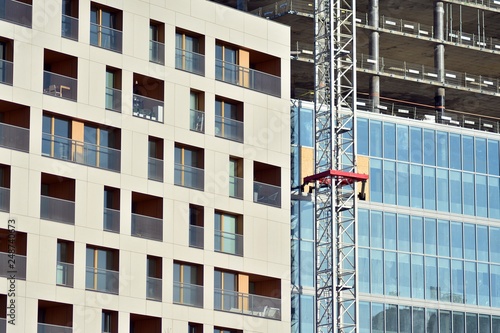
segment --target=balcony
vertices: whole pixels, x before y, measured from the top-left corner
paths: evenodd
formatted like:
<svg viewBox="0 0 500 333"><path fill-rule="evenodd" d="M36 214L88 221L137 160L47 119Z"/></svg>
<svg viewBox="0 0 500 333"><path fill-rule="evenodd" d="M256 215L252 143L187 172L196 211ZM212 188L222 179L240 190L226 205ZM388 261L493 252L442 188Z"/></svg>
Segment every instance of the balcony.
<svg viewBox="0 0 500 333"><path fill-rule="evenodd" d="M54 73L48 71L44 71L43 93L47 95L53 96L66 99L73 101L77 101L77 79L70 77Z"/></svg>
<svg viewBox="0 0 500 333"><path fill-rule="evenodd" d="M162 301L162 278L147 277L146 286L147 290L146 291L146 298L150 300L158 301Z"/></svg>
<svg viewBox="0 0 500 333"><path fill-rule="evenodd" d="M119 290L119 272L110 270L92 267L86 266L86 290L93 290L107 293L118 294Z"/></svg>
<svg viewBox="0 0 500 333"><path fill-rule="evenodd" d="M174 180L175 185L187 187L199 190L204 190L204 169L198 168L176 163L175 165Z"/></svg>
<svg viewBox="0 0 500 333"><path fill-rule="evenodd" d="M131 235L137 237L159 241L163 241L163 223L162 219L132 213L132 226Z"/></svg>
<svg viewBox="0 0 500 333"><path fill-rule="evenodd" d="M151 40L150 39L149 47L150 61L156 63L163 65L164 64L165 54L165 47L164 43L159 42Z"/></svg>
<svg viewBox="0 0 500 333"><path fill-rule="evenodd" d="M178 282L174 282L174 288L173 303L197 307L203 307L203 286L197 285Z"/></svg>
<svg viewBox="0 0 500 333"><path fill-rule="evenodd" d="M40 218L42 219L74 225L75 215L75 203L72 201L65 200L47 196L41 195Z"/></svg>
<svg viewBox="0 0 500 333"><path fill-rule="evenodd" d="M85 165L109 170L119 172L120 170L120 163L121 151L113 148L102 146L92 144L74 140L67 138L44 133L42 140L42 155Z"/></svg>
<svg viewBox="0 0 500 333"><path fill-rule="evenodd" d="M256 91L278 97L281 97L281 81L280 77L238 65L220 60L216 60L216 79L227 83L244 87Z"/></svg>
<svg viewBox="0 0 500 333"><path fill-rule="evenodd" d="M122 53L122 31L100 25L91 22L90 27L90 43L91 45L107 49L115 52Z"/></svg>
<svg viewBox="0 0 500 333"><path fill-rule="evenodd" d="M14 253L0 252L0 277L8 277L13 274L15 274L16 279L25 280L26 278L26 256Z"/></svg>
<svg viewBox="0 0 500 333"><path fill-rule="evenodd" d="M162 182L163 182L163 160L151 157L149 157L148 160L148 179L157 181Z"/></svg>
<svg viewBox="0 0 500 333"><path fill-rule="evenodd" d="M57 262L56 281L57 285L59 285L69 287L73 287L74 267L73 263Z"/></svg>
<svg viewBox="0 0 500 333"><path fill-rule="evenodd" d="M203 248L204 246L204 227L201 226L191 225L189 227L189 246L192 247L199 248Z"/></svg>
<svg viewBox="0 0 500 333"><path fill-rule="evenodd" d="M0 83L11 85L13 84L13 63L10 61L0 59Z"/></svg>
<svg viewBox="0 0 500 333"><path fill-rule="evenodd" d="M268 205L280 208L281 206L281 187L259 182L254 181L254 202Z"/></svg>
<svg viewBox="0 0 500 333"><path fill-rule="evenodd" d="M0 146L25 152L29 152L29 129L24 128L4 123L0 123Z"/></svg>
<svg viewBox="0 0 500 333"><path fill-rule="evenodd" d="M62 37L78 41L78 18L73 17L62 14L62 24L61 35Z"/></svg>
<svg viewBox="0 0 500 333"><path fill-rule="evenodd" d="M205 124L204 115L205 117L205 113L202 111L190 109L190 130L195 132L204 133Z"/></svg>
<svg viewBox="0 0 500 333"><path fill-rule="evenodd" d="M4 0L0 2L0 19L13 23L31 28L32 24L32 5L13 0Z"/></svg>
<svg viewBox="0 0 500 333"><path fill-rule="evenodd" d="M158 122L163 122L163 109L164 103L161 101L139 95L133 93L133 116L139 117Z"/></svg>
<svg viewBox="0 0 500 333"><path fill-rule="evenodd" d="M120 211L109 208L104 208L103 225L103 230L106 231L118 233L120 232Z"/></svg>
<svg viewBox="0 0 500 333"><path fill-rule="evenodd" d="M105 109L117 112L121 112L122 105L121 101L122 97L122 91L117 89L106 87L105 104Z"/></svg>
<svg viewBox="0 0 500 333"><path fill-rule="evenodd" d="M7 322L6 318L0 318L0 333L6 333L7 326Z"/></svg>
<svg viewBox="0 0 500 333"><path fill-rule="evenodd" d="M72 327L63 326L46 324L42 323L38 323L38 326L37 333L69 333L73 332Z"/></svg>
<svg viewBox="0 0 500 333"><path fill-rule="evenodd" d="M238 177L234 176L229 176L229 196L233 198L239 199L243 199L243 178Z"/></svg>
<svg viewBox="0 0 500 333"><path fill-rule="evenodd" d="M215 230L214 235L215 236L214 243L214 250L217 252L221 252L241 256L243 256L243 235L217 230Z"/></svg>
<svg viewBox="0 0 500 333"><path fill-rule="evenodd" d="M215 136L220 137L234 141L243 142L243 122L225 117L217 116L215 118Z"/></svg>
<svg viewBox="0 0 500 333"><path fill-rule="evenodd" d="M228 291L219 289L214 289L214 309L224 311L259 317L263 317L271 319L281 320L281 299L263 296L232 291Z"/></svg>
<svg viewBox="0 0 500 333"><path fill-rule="evenodd" d="M0 211L9 212L10 210L10 189L8 188L0 187Z"/></svg>
<svg viewBox="0 0 500 333"><path fill-rule="evenodd" d="M177 48L176 51L176 69L183 70L195 74L203 76L205 75L205 56L201 54L184 50Z"/></svg>

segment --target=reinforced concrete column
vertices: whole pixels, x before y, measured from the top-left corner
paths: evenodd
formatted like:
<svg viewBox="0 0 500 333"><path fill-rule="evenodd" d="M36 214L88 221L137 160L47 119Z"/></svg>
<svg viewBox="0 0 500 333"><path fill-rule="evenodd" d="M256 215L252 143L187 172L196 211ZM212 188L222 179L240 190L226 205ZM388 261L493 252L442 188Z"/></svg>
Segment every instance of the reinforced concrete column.
<svg viewBox="0 0 500 333"><path fill-rule="evenodd" d="M379 32L374 30L370 33L369 46L369 54L370 58L375 61L372 64L372 69L378 73L380 67L379 64ZM380 75L371 75L369 84L370 94L370 98L372 101L372 112L379 112L378 106L380 105ZM369 7L369 25L377 29L379 28L379 0L370 0Z"/></svg>
<svg viewBox="0 0 500 333"><path fill-rule="evenodd" d="M434 12L434 37L441 42L435 46L434 53L434 63L437 70L438 80L444 84L445 78L445 63L444 56L445 50L443 42L444 38L444 5L442 1L435 1ZM440 87L436 89L435 96L435 109L437 113L439 122L441 116L445 110L445 87Z"/></svg>

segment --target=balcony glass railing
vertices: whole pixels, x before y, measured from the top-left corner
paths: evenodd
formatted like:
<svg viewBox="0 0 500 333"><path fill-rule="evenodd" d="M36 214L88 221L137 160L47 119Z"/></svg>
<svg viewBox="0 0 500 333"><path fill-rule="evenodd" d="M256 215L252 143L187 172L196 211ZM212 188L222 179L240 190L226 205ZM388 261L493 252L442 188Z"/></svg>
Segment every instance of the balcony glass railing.
<svg viewBox="0 0 500 333"><path fill-rule="evenodd" d="M178 282L174 282L173 301L174 303L179 304L187 305L197 307L203 307L203 286Z"/></svg>
<svg viewBox="0 0 500 333"><path fill-rule="evenodd" d="M163 65L165 61L165 44L157 41L150 40L149 47L149 57L150 61L156 63L161 64Z"/></svg>
<svg viewBox="0 0 500 333"><path fill-rule="evenodd" d="M8 188L0 187L0 211L9 212L10 210L10 189Z"/></svg>
<svg viewBox="0 0 500 333"><path fill-rule="evenodd" d="M0 146L8 148L22 151L27 152L29 151L29 129L24 128L4 123L0 123Z"/></svg>
<svg viewBox="0 0 500 333"><path fill-rule="evenodd" d="M243 199L243 178L238 177L234 176L229 176L229 195L230 197L239 199Z"/></svg>
<svg viewBox="0 0 500 333"><path fill-rule="evenodd" d="M149 239L159 241L163 241L163 223L162 219L132 213L132 222L131 235L137 237Z"/></svg>
<svg viewBox="0 0 500 333"><path fill-rule="evenodd" d="M42 219L74 225L75 215L75 203L72 201L65 200L47 196L41 195L40 216Z"/></svg>
<svg viewBox="0 0 500 333"><path fill-rule="evenodd" d="M13 63L9 61L0 59L0 83L11 85L13 84Z"/></svg>
<svg viewBox="0 0 500 333"><path fill-rule="evenodd" d="M105 104L105 108L112 111L121 112L122 105L121 107L121 105L122 91L117 89L106 87Z"/></svg>
<svg viewBox="0 0 500 333"><path fill-rule="evenodd" d="M57 285L60 285L69 287L73 287L74 270L74 266L72 263L58 262L57 261L56 281Z"/></svg>
<svg viewBox="0 0 500 333"><path fill-rule="evenodd" d="M8 277L13 274L15 274L16 279L25 280L26 278L26 256L14 253L0 252L0 277Z"/></svg>
<svg viewBox="0 0 500 333"><path fill-rule="evenodd" d="M203 248L204 246L204 227L201 226L191 225L189 227L189 246L192 247L199 248Z"/></svg>
<svg viewBox="0 0 500 333"><path fill-rule="evenodd" d="M243 254L243 235L217 230L215 230L214 235L215 236L214 241L214 251L220 252L242 256Z"/></svg>
<svg viewBox="0 0 500 333"><path fill-rule="evenodd" d="M0 318L0 333L6 333L7 322L6 318Z"/></svg>
<svg viewBox="0 0 500 333"><path fill-rule="evenodd" d="M112 28L92 23L91 22L90 27L90 43L91 45L107 49L112 51L122 53L122 31L117 30Z"/></svg>
<svg viewBox="0 0 500 333"><path fill-rule="evenodd" d="M190 109L190 130L195 131L200 133L204 133L205 125L205 113L202 111Z"/></svg>
<svg viewBox="0 0 500 333"><path fill-rule="evenodd" d="M49 95L75 101L77 100L77 79L70 77L54 73L48 71L44 71L43 94Z"/></svg>
<svg viewBox="0 0 500 333"><path fill-rule="evenodd" d="M103 230L106 231L118 233L120 232L120 211L118 210L113 209L109 208L104 208L103 219Z"/></svg>
<svg viewBox="0 0 500 333"><path fill-rule="evenodd" d="M148 179L157 181L162 182L163 182L163 160L151 157L149 157L148 160Z"/></svg>
<svg viewBox="0 0 500 333"><path fill-rule="evenodd" d="M147 277L146 286L147 290L146 291L146 295L147 299L158 301L162 301L162 278Z"/></svg>
<svg viewBox="0 0 500 333"><path fill-rule="evenodd" d="M164 104L163 101L158 100L150 98L135 94L133 94L133 114L134 116L158 122L163 122L163 108Z"/></svg>
<svg viewBox="0 0 500 333"><path fill-rule="evenodd" d="M28 27L32 27L32 5L24 3L19 1L13 0L4 0L0 2L0 19L17 24Z"/></svg>
<svg viewBox="0 0 500 333"><path fill-rule="evenodd" d="M42 155L73 162L85 165L120 172L120 163L121 151L113 148L91 144L45 133L43 133L42 140Z"/></svg>
<svg viewBox="0 0 500 333"><path fill-rule="evenodd" d="M215 134L216 136L239 142L243 142L243 130L244 126L243 122L237 120L219 116L215 116Z"/></svg>
<svg viewBox="0 0 500 333"><path fill-rule="evenodd" d="M216 79L230 84L237 85L253 90L275 96L280 97L281 95L281 81L280 77L245 67L240 66L233 63L227 62L220 60L216 60Z"/></svg>
<svg viewBox="0 0 500 333"><path fill-rule="evenodd" d="M204 190L204 169L202 169L185 165L176 163L175 166L174 177L174 181L175 185L187 187L199 190Z"/></svg>
<svg viewBox="0 0 500 333"><path fill-rule="evenodd" d="M254 316L280 320L281 318L281 299L263 296L232 291L228 291L219 289L214 289L214 309L223 311L232 312Z"/></svg>
<svg viewBox="0 0 500 333"><path fill-rule="evenodd" d="M86 266L86 289L98 291L115 294L118 294L119 290L119 272L111 270L104 269Z"/></svg>
<svg viewBox="0 0 500 333"><path fill-rule="evenodd" d="M176 48L176 69L187 71L191 73L204 76L205 74L205 56L201 54L180 49Z"/></svg>
<svg viewBox="0 0 500 333"><path fill-rule="evenodd" d="M73 17L62 14L62 25L61 36L70 39L74 40L78 40L78 18Z"/></svg>
<svg viewBox="0 0 500 333"><path fill-rule="evenodd" d="M48 324L42 323L38 323L37 333L69 333L73 332L72 327L55 325Z"/></svg>
<svg viewBox="0 0 500 333"><path fill-rule="evenodd" d="M281 207L281 187L268 184L254 181L254 202L258 203L265 204L277 207Z"/></svg>

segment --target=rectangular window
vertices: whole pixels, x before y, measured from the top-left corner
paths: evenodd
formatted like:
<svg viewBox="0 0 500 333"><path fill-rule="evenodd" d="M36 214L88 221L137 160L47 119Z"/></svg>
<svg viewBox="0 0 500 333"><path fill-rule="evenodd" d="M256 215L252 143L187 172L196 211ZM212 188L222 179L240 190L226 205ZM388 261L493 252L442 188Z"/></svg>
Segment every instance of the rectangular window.
<svg viewBox="0 0 500 333"><path fill-rule="evenodd" d="M204 42L204 37L194 33L181 30L177 30L176 35L176 69L184 70L197 75L204 75L205 71Z"/></svg>
<svg viewBox="0 0 500 333"><path fill-rule="evenodd" d="M152 300L158 301L162 302L162 258L148 255L147 258L147 269L146 292L146 298Z"/></svg>
<svg viewBox="0 0 500 333"><path fill-rule="evenodd" d="M243 105L244 103L227 100L217 97L215 103L215 136L239 142L243 142L244 140Z"/></svg>
<svg viewBox="0 0 500 333"><path fill-rule="evenodd" d="M229 157L229 196L233 198L243 199L243 159L236 157Z"/></svg>
<svg viewBox="0 0 500 333"><path fill-rule="evenodd" d="M120 232L120 189L104 186L104 201L103 214L104 212L103 221L103 230L106 231L118 233Z"/></svg>
<svg viewBox="0 0 500 333"><path fill-rule="evenodd" d="M122 14L121 10L103 6L92 2L91 5L91 11L90 16L91 20L90 27L90 45L101 47L112 51L122 53Z"/></svg>
<svg viewBox="0 0 500 333"><path fill-rule="evenodd" d="M101 321L102 325L102 333L118 333L118 312L116 311L102 309L102 316Z"/></svg>
<svg viewBox="0 0 500 333"><path fill-rule="evenodd" d="M164 23L155 21L150 19L149 39L150 37L149 54L149 61L156 63L163 65L165 61L165 40Z"/></svg>
<svg viewBox="0 0 500 333"><path fill-rule="evenodd" d="M220 252L242 256L243 254L243 217L239 215L235 215L219 211L215 211L214 221L215 229L214 250Z"/></svg>
<svg viewBox="0 0 500 333"><path fill-rule="evenodd" d="M118 270L119 264L119 255L118 250L91 246L87 246L86 253L86 289L99 291L107 293L118 294L119 290L119 274Z"/></svg>
<svg viewBox="0 0 500 333"><path fill-rule="evenodd" d="M204 248L204 208L205 207L191 204L189 206L189 247Z"/></svg>
<svg viewBox="0 0 500 333"><path fill-rule="evenodd" d="M62 13L61 36L70 39L78 41L78 9L79 5L78 0L62 0Z"/></svg>
<svg viewBox="0 0 500 333"><path fill-rule="evenodd" d="M205 123L204 100L204 92L197 91L191 89L190 92L190 130L201 133L205 133Z"/></svg>
<svg viewBox="0 0 500 333"><path fill-rule="evenodd" d="M164 166L163 155L163 139L150 136L148 138L148 179L163 182L163 170Z"/></svg>
<svg viewBox="0 0 500 333"><path fill-rule="evenodd" d="M202 190L204 189L204 150L200 148L178 144L176 142L175 147L175 169L174 180L176 185Z"/></svg>
<svg viewBox="0 0 500 333"><path fill-rule="evenodd" d="M70 241L58 239L57 242L57 262L56 281L57 285L67 286L68 287L73 287L74 263L74 245L73 241Z"/></svg>
<svg viewBox="0 0 500 333"><path fill-rule="evenodd" d="M105 107L108 110L119 112L121 112L121 107L122 101L121 103L122 93L121 88L122 84L121 75L121 70L119 69L113 68L109 66L106 66L106 76Z"/></svg>
<svg viewBox="0 0 500 333"><path fill-rule="evenodd" d="M174 286L173 303L182 304L198 307L203 307L203 266L180 262L174 262Z"/></svg>

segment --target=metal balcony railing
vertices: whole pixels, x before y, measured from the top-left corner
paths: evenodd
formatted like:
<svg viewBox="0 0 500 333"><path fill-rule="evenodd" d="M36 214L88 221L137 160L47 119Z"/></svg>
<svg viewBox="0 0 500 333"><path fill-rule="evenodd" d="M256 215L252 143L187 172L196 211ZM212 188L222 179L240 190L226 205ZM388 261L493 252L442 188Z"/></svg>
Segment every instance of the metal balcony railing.
<svg viewBox="0 0 500 333"><path fill-rule="evenodd" d="M0 187L0 211L9 212L10 210L10 189L8 188Z"/></svg>
<svg viewBox="0 0 500 333"><path fill-rule="evenodd" d="M70 77L54 73L48 71L44 71L43 92L44 94L62 98L74 101L78 100L77 99L77 79Z"/></svg>
<svg viewBox="0 0 500 333"><path fill-rule="evenodd" d="M69 287L73 287L74 275L74 266L72 263L58 262L60 261L57 262L56 281L57 285L60 285Z"/></svg>
<svg viewBox="0 0 500 333"><path fill-rule="evenodd" d="M0 2L0 19L13 23L31 28L32 24L32 5L17 1L13 0L4 0Z"/></svg>
<svg viewBox="0 0 500 333"><path fill-rule="evenodd" d="M243 178L238 177L234 176L229 176L229 195L230 197L239 199L243 199Z"/></svg>
<svg viewBox="0 0 500 333"><path fill-rule="evenodd" d="M7 327L7 322L6 318L0 318L0 333L6 333Z"/></svg>
<svg viewBox="0 0 500 333"><path fill-rule="evenodd" d="M281 207L281 187L259 182L254 181L254 202L269 205L276 207Z"/></svg>
<svg viewBox="0 0 500 333"><path fill-rule="evenodd" d="M147 277L146 286L146 298L152 300L158 301L162 301L162 278Z"/></svg>
<svg viewBox="0 0 500 333"><path fill-rule="evenodd" d="M11 85L13 84L13 62L1 59L0 60L0 83Z"/></svg>
<svg viewBox="0 0 500 333"><path fill-rule="evenodd" d="M173 302L177 304L181 304L186 305L197 307L203 307L203 286L197 285L178 282L174 282L173 298Z"/></svg>
<svg viewBox="0 0 500 333"><path fill-rule="evenodd" d="M38 323L37 332L38 333L69 333L73 332L72 327L56 325L47 324L43 323Z"/></svg>
<svg viewBox="0 0 500 333"><path fill-rule="evenodd" d="M93 144L74 140L67 138L44 133L43 132L42 141L42 155L73 162L84 165L120 172L120 163L121 151L113 148Z"/></svg>
<svg viewBox="0 0 500 333"><path fill-rule="evenodd" d="M233 119L225 117L217 116L216 114L215 119L215 134L216 136L239 142L243 142L244 123L240 121Z"/></svg>
<svg viewBox="0 0 500 333"><path fill-rule="evenodd" d="M0 123L0 146L8 148L22 151L27 152L29 151L29 129L24 128L4 123Z"/></svg>
<svg viewBox="0 0 500 333"><path fill-rule="evenodd" d="M204 227L201 226L191 225L189 227L189 246L191 247L200 248L204 248Z"/></svg>
<svg viewBox="0 0 500 333"><path fill-rule="evenodd" d="M243 256L243 235L218 230L214 230L214 250L217 252L221 252L241 256Z"/></svg>
<svg viewBox="0 0 500 333"><path fill-rule="evenodd" d="M307 2L299 0L283 0L272 4L258 8L250 12L255 15L266 18L271 19L287 14L296 14L309 17L313 17L314 13L314 7L308 4Z"/></svg>
<svg viewBox="0 0 500 333"><path fill-rule="evenodd" d="M156 63L161 64L163 65L165 61L165 44L157 41L150 40L149 45L149 57L150 61Z"/></svg>
<svg viewBox="0 0 500 333"><path fill-rule="evenodd" d="M163 160L151 157L149 157L148 160L148 179L157 181L162 182L163 182L163 164L164 164Z"/></svg>
<svg viewBox="0 0 500 333"><path fill-rule="evenodd" d="M237 65L233 63L227 62L217 59L216 62L216 79L227 83L244 87L253 90L274 96L279 97L281 96L281 81L280 77L245 67Z"/></svg>
<svg viewBox="0 0 500 333"><path fill-rule="evenodd" d="M223 311L232 312L259 317L281 320L281 299L263 296L219 289L214 289L214 309Z"/></svg>
<svg viewBox="0 0 500 333"><path fill-rule="evenodd" d="M164 105L163 101L158 100L150 98L135 94L133 94L133 114L134 116L158 122L163 122L163 109Z"/></svg>
<svg viewBox="0 0 500 333"><path fill-rule="evenodd" d="M99 291L107 293L118 294L119 290L119 272L116 271L86 266L86 289L91 290Z"/></svg>
<svg viewBox="0 0 500 333"><path fill-rule="evenodd" d="M456 2L464 4L469 4L482 6L492 8L490 9L500 10L500 1L498 0L453 0L453 2Z"/></svg>
<svg viewBox="0 0 500 333"><path fill-rule="evenodd" d="M62 14L62 21L61 36L70 39L78 41L78 18L73 17Z"/></svg>
<svg viewBox="0 0 500 333"><path fill-rule="evenodd" d="M120 211L118 210L113 209L109 208L104 208L103 217L103 230L106 231L118 233L120 232Z"/></svg>
<svg viewBox="0 0 500 333"><path fill-rule="evenodd" d="M132 213L132 220L131 235L137 237L149 239L159 241L163 241L163 223L162 219L136 214Z"/></svg>
<svg viewBox="0 0 500 333"><path fill-rule="evenodd" d="M194 52L188 51L182 49L176 48L176 54L175 63L176 69L184 70L191 73L203 76L205 75L205 55Z"/></svg>
<svg viewBox="0 0 500 333"><path fill-rule="evenodd" d="M194 167L176 163L175 166L174 177L174 181L175 185L187 187L199 190L204 190L204 169Z"/></svg>
<svg viewBox="0 0 500 333"><path fill-rule="evenodd" d="M62 223L74 225L75 217L75 202L56 198L47 196L41 195L40 216L41 219L49 220Z"/></svg>
<svg viewBox="0 0 500 333"><path fill-rule="evenodd" d="M112 51L122 53L122 31L117 30L112 28L92 23L91 22L90 27L90 43L91 45L111 50Z"/></svg>
<svg viewBox="0 0 500 333"><path fill-rule="evenodd" d="M205 113L202 111L190 109L190 130L195 131L200 133L204 133L205 125Z"/></svg>
<svg viewBox="0 0 500 333"><path fill-rule="evenodd" d="M106 86L105 101L105 108L112 111L121 112L122 106L122 91L118 89L107 87Z"/></svg>
<svg viewBox="0 0 500 333"><path fill-rule="evenodd" d="M13 274L15 275L16 279L25 280L26 278L26 266L27 260L26 256L15 253L0 252L0 277L8 277Z"/></svg>

